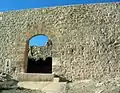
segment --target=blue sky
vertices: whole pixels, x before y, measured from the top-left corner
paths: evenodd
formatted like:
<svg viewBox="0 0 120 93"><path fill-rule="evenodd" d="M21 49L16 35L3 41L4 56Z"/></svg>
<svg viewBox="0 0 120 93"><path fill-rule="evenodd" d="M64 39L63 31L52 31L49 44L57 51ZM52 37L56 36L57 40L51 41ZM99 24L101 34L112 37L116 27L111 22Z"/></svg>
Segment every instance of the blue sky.
<svg viewBox="0 0 120 93"><path fill-rule="evenodd" d="M42 35L37 35L39 36L34 36L34 37L30 39L29 44L29 46L45 46L46 45L48 40L48 36Z"/></svg>
<svg viewBox="0 0 120 93"><path fill-rule="evenodd" d="M77 4L81 4L96 3L111 2L116 2L120 1L120 0L0 0L0 11L4 11L15 10L25 9L32 8L39 8L48 7L57 6L68 5Z"/></svg>

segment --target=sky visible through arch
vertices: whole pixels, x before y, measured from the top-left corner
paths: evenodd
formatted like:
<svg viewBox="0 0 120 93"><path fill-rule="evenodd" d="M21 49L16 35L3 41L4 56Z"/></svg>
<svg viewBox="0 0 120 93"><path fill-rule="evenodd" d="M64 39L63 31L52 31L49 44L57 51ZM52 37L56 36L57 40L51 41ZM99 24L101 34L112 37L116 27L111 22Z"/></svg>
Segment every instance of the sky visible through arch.
<svg viewBox="0 0 120 93"><path fill-rule="evenodd" d="M32 37L29 42L29 46L45 46L47 44L48 40L48 36L44 35L38 35L33 37Z"/></svg>

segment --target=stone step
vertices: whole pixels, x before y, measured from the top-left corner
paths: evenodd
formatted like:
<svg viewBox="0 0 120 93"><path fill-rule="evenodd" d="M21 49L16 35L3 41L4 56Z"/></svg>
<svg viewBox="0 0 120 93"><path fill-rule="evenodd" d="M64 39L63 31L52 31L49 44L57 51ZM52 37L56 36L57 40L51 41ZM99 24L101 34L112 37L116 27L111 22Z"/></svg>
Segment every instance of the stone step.
<svg viewBox="0 0 120 93"><path fill-rule="evenodd" d="M35 89L40 90L46 93L66 93L66 82L32 82L29 81L25 82L20 82L19 81L18 86L21 87L29 89Z"/></svg>
<svg viewBox="0 0 120 93"><path fill-rule="evenodd" d="M51 74L47 73L48 74L44 73L46 74L42 73L18 73L17 77L18 75L17 79L20 81L53 81L54 77L54 75L50 73Z"/></svg>

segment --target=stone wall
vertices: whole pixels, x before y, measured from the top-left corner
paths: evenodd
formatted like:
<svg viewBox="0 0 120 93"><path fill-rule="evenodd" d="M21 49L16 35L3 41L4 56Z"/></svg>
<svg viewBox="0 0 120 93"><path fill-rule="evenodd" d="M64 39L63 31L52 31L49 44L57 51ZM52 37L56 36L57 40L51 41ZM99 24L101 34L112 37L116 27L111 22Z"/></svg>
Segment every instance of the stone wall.
<svg viewBox="0 0 120 93"><path fill-rule="evenodd" d="M107 4L102 4L82 5L68 6L58 7L39 9L31 9L19 11L13 11L5 12L2 14L0 14L1 17L2 15L2 20L0 20L0 43L1 41L0 48L0 63L1 61L0 67L4 64L6 59L10 59L12 64L12 69L10 70L14 72L14 68L21 68L17 71L21 71L21 70L23 66L24 56L25 42L31 37L38 34L43 34L47 35L52 42L53 44L52 51L54 51L53 56L54 58L58 58L60 63L55 69L54 67L54 73L58 75L62 76L68 79L69 80L86 79L90 78L99 79L105 76L112 77L119 76L120 72L120 4L118 3L114 4L111 3Z"/></svg>

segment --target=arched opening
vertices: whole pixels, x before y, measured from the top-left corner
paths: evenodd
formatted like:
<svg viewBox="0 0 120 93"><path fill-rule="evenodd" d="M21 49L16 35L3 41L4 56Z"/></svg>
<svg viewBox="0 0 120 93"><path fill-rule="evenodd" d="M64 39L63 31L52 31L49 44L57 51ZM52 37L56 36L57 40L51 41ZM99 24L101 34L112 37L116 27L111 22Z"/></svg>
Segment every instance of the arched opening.
<svg viewBox="0 0 120 93"><path fill-rule="evenodd" d="M50 50L52 44L48 38L48 36L44 35L37 35L33 37L28 40L27 48L25 49L29 49L28 50L26 54L27 54L27 59L25 61L28 63L25 63L25 72L28 73L52 73L52 57L50 52L51 48Z"/></svg>
<svg viewBox="0 0 120 93"><path fill-rule="evenodd" d="M46 46L49 39L48 36L44 35L45 34L42 34L34 36L33 37L29 39L29 46L36 46L41 47Z"/></svg>

